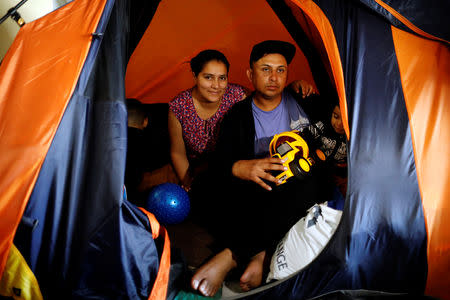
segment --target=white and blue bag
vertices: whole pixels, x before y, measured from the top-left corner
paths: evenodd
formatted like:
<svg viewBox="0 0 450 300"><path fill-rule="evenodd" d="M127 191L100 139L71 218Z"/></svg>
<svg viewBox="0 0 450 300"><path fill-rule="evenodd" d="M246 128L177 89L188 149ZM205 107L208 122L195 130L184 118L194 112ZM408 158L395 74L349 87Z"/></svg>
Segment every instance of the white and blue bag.
<svg viewBox="0 0 450 300"><path fill-rule="evenodd" d="M266 281L269 282L275 279L276 280L282 279L298 271L307 265L321 252L328 242L335 231L342 215L342 211L331 208L324 204L316 204L308 210L307 215L299 220L288 232L278 245L274 254L271 259L270 270Z"/></svg>

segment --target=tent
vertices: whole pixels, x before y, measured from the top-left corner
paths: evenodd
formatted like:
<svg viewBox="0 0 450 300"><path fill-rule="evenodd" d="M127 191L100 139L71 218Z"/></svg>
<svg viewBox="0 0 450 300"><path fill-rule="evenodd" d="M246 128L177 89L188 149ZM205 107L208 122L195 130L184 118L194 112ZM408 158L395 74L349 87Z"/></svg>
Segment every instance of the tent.
<svg viewBox="0 0 450 300"><path fill-rule="evenodd" d="M125 199L123 187L126 149L126 98L138 98L148 103L167 102L174 92L190 86L186 62L201 49L214 47L225 52L232 64L230 81L248 85L238 67L247 65L251 45L256 41L273 38L291 40L298 46L297 62L290 77L310 79L323 95L337 93L343 114L349 149L349 184L343 216L335 234L321 254L307 267L287 279L242 295L250 299L303 299L338 291L370 290L394 293L423 294L449 300L450 240L449 173L450 107L450 26L444 15L450 8L448 3L410 2L370 0L203 1L76 0L22 27L0 66L0 270L3 279L11 266L9 258L15 253L24 268L20 281L39 287L33 291L47 299L75 298L112 299L165 298L168 274L167 257L168 240L161 226ZM18 296L22 290L12 285L10 293L1 296Z"/></svg>

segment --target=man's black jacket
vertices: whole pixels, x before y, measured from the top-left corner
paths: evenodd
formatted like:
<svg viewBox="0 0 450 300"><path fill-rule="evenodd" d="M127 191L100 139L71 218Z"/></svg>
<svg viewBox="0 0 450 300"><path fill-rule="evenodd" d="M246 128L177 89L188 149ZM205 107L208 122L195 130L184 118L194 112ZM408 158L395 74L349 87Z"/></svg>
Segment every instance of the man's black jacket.
<svg viewBox="0 0 450 300"><path fill-rule="evenodd" d="M239 160L246 160L255 159L254 145L255 131L254 119L252 111L252 102L253 94L247 97L233 106L224 118L221 126L216 150L212 158L211 166L212 176L217 176L227 179L232 179L232 167L235 162ZM332 106L330 102L327 102L318 95L312 95L302 100L301 95L296 95L291 92L308 116L310 122L315 122L331 116Z"/></svg>

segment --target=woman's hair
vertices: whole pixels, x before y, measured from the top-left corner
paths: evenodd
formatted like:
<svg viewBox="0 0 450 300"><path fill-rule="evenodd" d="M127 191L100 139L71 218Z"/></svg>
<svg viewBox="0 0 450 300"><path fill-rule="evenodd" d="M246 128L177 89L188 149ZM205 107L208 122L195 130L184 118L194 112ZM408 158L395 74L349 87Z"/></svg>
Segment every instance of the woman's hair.
<svg viewBox="0 0 450 300"><path fill-rule="evenodd" d="M191 59L190 64L192 72L197 76L202 70L207 63L214 60L217 61L224 63L227 69L227 73L229 70L229 63L227 59L224 54L216 50L208 49L209 50L204 50L199 53L193 58Z"/></svg>

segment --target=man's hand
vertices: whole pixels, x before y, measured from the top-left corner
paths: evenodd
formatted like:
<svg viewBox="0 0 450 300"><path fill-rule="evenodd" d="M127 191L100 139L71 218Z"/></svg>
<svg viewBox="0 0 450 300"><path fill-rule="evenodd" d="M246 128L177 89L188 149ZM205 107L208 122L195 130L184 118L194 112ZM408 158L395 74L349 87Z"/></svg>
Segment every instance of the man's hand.
<svg viewBox="0 0 450 300"><path fill-rule="evenodd" d="M278 180L270 174L270 171L282 171L288 169L282 165L283 160L276 158L262 158L264 159L242 160L238 161L234 163L232 169L232 173L234 176L243 180L247 180L252 181L258 184L265 189L270 191L272 188L267 184L262 179L272 182L277 183Z"/></svg>
<svg viewBox="0 0 450 300"><path fill-rule="evenodd" d="M290 85L290 88L294 90L297 93L302 93L302 98L304 98L311 95L311 94L315 94L315 92L314 88L311 84L306 81L302 80L295 80L297 81L293 81Z"/></svg>

